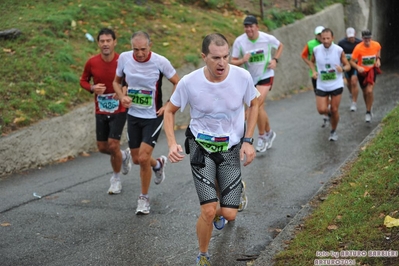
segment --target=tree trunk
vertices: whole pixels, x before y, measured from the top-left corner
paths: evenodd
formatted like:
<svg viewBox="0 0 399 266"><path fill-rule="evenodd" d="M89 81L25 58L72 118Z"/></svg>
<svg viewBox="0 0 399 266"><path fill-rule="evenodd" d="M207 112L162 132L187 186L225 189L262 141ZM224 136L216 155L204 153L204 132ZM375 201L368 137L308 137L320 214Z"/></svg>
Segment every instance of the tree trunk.
<svg viewBox="0 0 399 266"><path fill-rule="evenodd" d="M260 0L260 11L262 22L264 19L264 13L263 4L263 0Z"/></svg>

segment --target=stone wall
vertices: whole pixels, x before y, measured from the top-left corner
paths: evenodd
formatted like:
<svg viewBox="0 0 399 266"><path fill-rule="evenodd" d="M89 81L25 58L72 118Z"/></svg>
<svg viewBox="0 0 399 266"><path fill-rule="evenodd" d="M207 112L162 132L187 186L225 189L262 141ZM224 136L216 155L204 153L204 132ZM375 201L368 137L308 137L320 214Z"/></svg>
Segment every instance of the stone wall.
<svg viewBox="0 0 399 266"><path fill-rule="evenodd" d="M304 62L301 57L301 53L306 43L315 37L314 30L317 26L322 26L330 28L333 31L336 43L345 36L344 10L342 4L337 4L327 8L321 12L303 19L294 23L278 29L270 33L275 36L283 43L284 47L283 53L279 61L278 66L275 72L275 80L272 91L270 92L268 98L280 97L292 93L292 91L312 87L310 78L308 74L309 68Z"/></svg>
<svg viewBox="0 0 399 266"><path fill-rule="evenodd" d="M0 175L6 174L37 167L68 157L74 157L83 152L96 150L94 108L93 103L89 103L65 115L40 122L22 130L18 131L0 139ZM322 25L330 28L335 32L336 40L345 36L344 11L342 5L336 4L315 15L307 17L291 25L283 27L272 32L284 45L284 51L279 61L274 85L269 97L275 98L290 94L292 91L311 86L307 67L300 56L302 50L307 41L314 37L315 26ZM184 112L176 114L176 124L177 128L189 125L189 107ZM164 84L164 100L168 99L173 87L166 79ZM180 78L195 69L193 66L186 66L178 70ZM122 139L122 144L126 145L126 135Z"/></svg>

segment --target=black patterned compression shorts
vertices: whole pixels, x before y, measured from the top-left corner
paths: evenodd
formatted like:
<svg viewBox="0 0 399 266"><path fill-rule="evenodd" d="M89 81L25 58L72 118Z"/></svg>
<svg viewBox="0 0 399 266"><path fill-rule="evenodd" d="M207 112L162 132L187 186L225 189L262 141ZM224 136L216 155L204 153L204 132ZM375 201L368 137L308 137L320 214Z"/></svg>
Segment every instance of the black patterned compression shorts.
<svg viewBox="0 0 399 266"><path fill-rule="evenodd" d="M205 165L203 167L191 164L192 173L198 197L201 205L212 202L218 202L218 192L217 185L219 185L220 191L220 206L225 207L238 209L242 189L240 157L239 154L241 145L235 145L228 151L219 153L223 158L223 162L217 165L207 152L203 151ZM201 149L200 145L191 137L189 140L190 158L190 162L192 157L197 151L197 149Z"/></svg>

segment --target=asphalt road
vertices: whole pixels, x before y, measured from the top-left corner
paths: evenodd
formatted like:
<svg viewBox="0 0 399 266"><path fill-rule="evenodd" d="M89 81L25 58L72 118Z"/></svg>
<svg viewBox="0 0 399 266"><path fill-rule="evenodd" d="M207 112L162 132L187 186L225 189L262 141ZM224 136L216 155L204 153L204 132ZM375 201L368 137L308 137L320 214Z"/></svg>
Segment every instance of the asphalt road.
<svg viewBox="0 0 399 266"><path fill-rule="evenodd" d="M135 165L127 176L122 176L124 190L118 195L107 195L111 170L108 156L96 152L87 157L80 157L67 162L0 178L0 265L52 265L193 265L198 251L195 226L200 209L191 176L188 158L178 164L166 164L167 178L161 185L150 185L151 213L146 216L135 216L135 210L140 189L139 168ZM340 107L341 120L338 127L339 138L337 142L328 142L329 128L321 128L322 119L316 112L314 95L312 91L296 94L281 100L268 102L266 108L270 117L272 127L278 135L272 147L266 154L259 154L251 165L243 168L243 177L246 182L249 201L247 209L238 214L236 221L228 224L222 231L214 230L209 250L213 266L246 265L241 259L259 255L312 197L316 194L360 144L399 101L398 73L384 68L384 74L378 77L375 93L374 118L371 124L364 123L365 106L361 95L358 102L358 111L353 113L349 111L350 102L346 88ZM154 152L155 157L167 153L166 136L162 133ZM183 145L184 131L177 131L177 138ZM33 197L36 192L41 198Z"/></svg>

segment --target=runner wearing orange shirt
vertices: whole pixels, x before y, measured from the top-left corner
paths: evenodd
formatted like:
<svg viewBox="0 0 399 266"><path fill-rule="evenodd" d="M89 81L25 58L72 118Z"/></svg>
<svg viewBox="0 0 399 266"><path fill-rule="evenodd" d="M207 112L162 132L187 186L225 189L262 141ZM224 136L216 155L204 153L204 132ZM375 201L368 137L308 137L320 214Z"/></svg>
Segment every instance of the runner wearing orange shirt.
<svg viewBox="0 0 399 266"><path fill-rule="evenodd" d="M359 74L358 78L361 89L362 87L364 102L365 100L366 109L365 122L370 123L372 118L373 90L375 83L377 74L381 74L380 68L381 64L381 60L380 56L381 52L381 46L378 42L371 40L372 35L370 30L365 30L361 32L363 41L357 45L354 49L350 63L352 67L356 69Z"/></svg>

